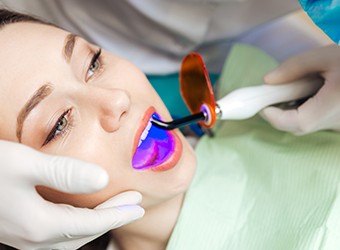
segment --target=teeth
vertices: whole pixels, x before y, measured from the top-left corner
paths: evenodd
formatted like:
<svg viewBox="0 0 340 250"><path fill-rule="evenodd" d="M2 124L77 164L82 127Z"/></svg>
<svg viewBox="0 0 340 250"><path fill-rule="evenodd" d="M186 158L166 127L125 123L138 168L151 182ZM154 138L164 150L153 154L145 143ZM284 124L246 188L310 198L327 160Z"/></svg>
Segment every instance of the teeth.
<svg viewBox="0 0 340 250"><path fill-rule="evenodd" d="M151 121L149 121L147 127L146 125L146 130L149 131L150 130L152 125Z"/></svg>
<svg viewBox="0 0 340 250"><path fill-rule="evenodd" d="M140 139L143 140L147 137L149 131L148 130L144 130L142 134Z"/></svg>
<svg viewBox="0 0 340 250"><path fill-rule="evenodd" d="M141 145L142 141L146 138L148 134L150 129L151 129L152 123L149 121L147 125L142 134L138 144L138 147Z"/></svg>

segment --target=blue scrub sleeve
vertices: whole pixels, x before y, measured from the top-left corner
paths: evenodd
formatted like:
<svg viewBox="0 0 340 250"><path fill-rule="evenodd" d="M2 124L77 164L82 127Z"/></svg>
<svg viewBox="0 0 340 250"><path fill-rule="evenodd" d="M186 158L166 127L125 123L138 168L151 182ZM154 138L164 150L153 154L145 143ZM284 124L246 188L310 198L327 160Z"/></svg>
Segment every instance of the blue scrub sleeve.
<svg viewBox="0 0 340 250"><path fill-rule="evenodd" d="M328 35L335 43L340 44L340 0L300 0L300 4L305 11L310 17L316 25Z"/></svg>

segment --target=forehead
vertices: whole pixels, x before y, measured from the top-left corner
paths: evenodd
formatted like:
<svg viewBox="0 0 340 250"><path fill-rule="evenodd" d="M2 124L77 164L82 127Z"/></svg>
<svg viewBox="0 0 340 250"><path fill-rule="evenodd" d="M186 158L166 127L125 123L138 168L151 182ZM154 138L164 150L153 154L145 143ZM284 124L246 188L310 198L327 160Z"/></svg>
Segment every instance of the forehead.
<svg viewBox="0 0 340 250"><path fill-rule="evenodd" d="M18 23L7 25L2 29L0 31L0 44L2 49L0 51L0 58L2 66L0 70L1 73L7 72L10 73L21 73L19 74L0 74L1 78L3 75L5 79L16 79L22 75L25 77L30 76L36 72L30 72L26 70L28 65L30 70L36 69L32 66L43 66L43 63L48 62L57 62L61 55L61 50L66 33L65 31L51 26L33 23Z"/></svg>
<svg viewBox="0 0 340 250"><path fill-rule="evenodd" d="M62 50L67 32L52 26L35 23L16 23L4 26L0 31L0 43L1 47L0 54L0 128L6 131L6 127L13 128L16 124L16 118L20 110L33 93L41 86L54 71L58 71L62 65L63 61L63 57ZM0 136L4 137L0 131Z"/></svg>

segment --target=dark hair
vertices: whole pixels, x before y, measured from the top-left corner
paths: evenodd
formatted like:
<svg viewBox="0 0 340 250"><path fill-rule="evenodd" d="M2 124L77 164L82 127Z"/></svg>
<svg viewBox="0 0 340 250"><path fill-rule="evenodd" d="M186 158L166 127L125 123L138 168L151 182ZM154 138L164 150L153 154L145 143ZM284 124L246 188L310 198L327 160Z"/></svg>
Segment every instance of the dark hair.
<svg viewBox="0 0 340 250"><path fill-rule="evenodd" d="M0 9L0 28L4 27L5 25L10 24L21 22L29 22L45 24L50 25L54 25L40 19L33 16L12 11L5 9Z"/></svg>
<svg viewBox="0 0 340 250"><path fill-rule="evenodd" d="M57 26L51 23L42 20L37 17L13 11L6 9L0 9L0 29L9 24L17 23L22 22L28 22L44 24L49 25L56 27L58 27ZM106 249L109 243L110 239L110 235L111 234L107 233L78 249L83 250L97 250ZM0 250L15 250L16 248L11 247L0 243Z"/></svg>

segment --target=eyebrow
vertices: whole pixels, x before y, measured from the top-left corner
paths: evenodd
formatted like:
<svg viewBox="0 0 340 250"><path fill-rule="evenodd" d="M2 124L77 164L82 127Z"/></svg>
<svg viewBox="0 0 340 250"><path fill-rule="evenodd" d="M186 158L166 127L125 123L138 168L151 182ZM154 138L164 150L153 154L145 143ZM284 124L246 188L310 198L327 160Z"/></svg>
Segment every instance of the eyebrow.
<svg viewBox="0 0 340 250"><path fill-rule="evenodd" d="M23 126L26 119L32 110L43 100L52 93L53 89L51 85L47 84L45 84L39 88L27 102L21 110L17 118L17 124L16 135L19 141L21 143Z"/></svg>
<svg viewBox="0 0 340 250"><path fill-rule="evenodd" d="M71 33L66 36L63 49L63 54L66 61L66 62L70 62L75 45L76 41L78 36L74 34Z"/></svg>

